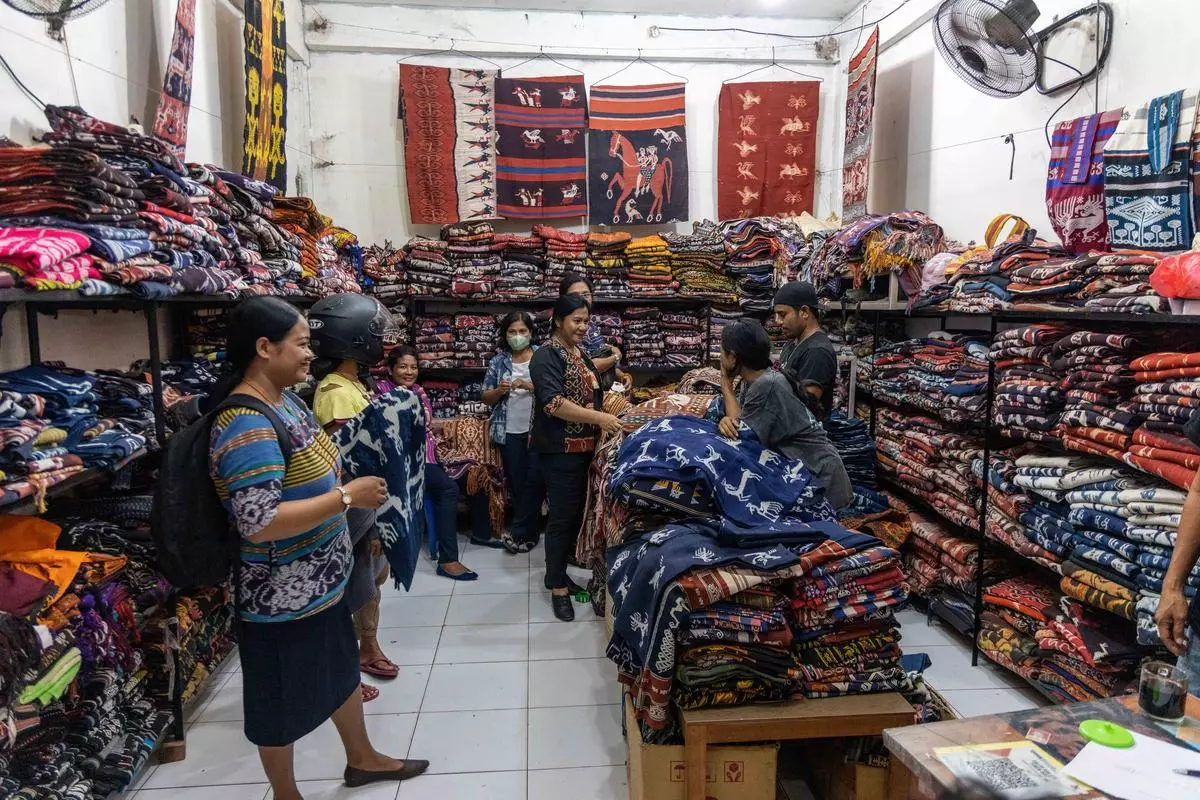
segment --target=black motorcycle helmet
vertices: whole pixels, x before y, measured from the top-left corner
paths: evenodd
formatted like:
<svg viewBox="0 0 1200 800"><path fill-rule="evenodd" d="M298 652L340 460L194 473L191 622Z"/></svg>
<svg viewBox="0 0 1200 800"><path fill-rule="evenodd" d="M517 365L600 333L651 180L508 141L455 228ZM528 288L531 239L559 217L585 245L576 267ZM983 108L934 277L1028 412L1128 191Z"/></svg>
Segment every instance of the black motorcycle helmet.
<svg viewBox="0 0 1200 800"><path fill-rule="evenodd" d="M367 366L373 366L382 360L384 351L383 336L390 322L390 314L375 299L359 294L345 293L323 298L314 304L307 315L311 341L311 348L317 358L335 361L350 359Z"/></svg>

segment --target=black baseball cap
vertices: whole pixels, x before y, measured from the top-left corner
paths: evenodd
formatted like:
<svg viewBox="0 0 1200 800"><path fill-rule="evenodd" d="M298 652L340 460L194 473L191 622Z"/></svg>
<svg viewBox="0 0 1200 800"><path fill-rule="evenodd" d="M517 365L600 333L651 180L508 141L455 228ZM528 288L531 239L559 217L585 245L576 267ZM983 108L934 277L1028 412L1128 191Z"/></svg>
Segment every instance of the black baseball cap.
<svg viewBox="0 0 1200 800"><path fill-rule="evenodd" d="M785 284L778 290L774 298L773 304L791 306L795 308L808 307L814 310L819 310L819 301L815 288L811 283L804 281L794 281Z"/></svg>

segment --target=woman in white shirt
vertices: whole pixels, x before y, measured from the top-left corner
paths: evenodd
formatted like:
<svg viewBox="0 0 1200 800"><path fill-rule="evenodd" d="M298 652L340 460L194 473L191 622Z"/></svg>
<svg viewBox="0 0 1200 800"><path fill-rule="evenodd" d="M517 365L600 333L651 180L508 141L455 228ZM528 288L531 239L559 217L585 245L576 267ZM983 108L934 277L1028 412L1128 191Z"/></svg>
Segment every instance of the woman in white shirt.
<svg viewBox="0 0 1200 800"><path fill-rule="evenodd" d="M514 507L513 524L502 540L507 550L514 554L528 552L538 543L537 521L545 490L536 455L528 446L533 414L533 386L530 376L530 363L536 347L532 345L533 319L526 311L512 311L501 320L499 352L490 362L484 381L483 401L492 407L491 436L501 452L503 465Z"/></svg>

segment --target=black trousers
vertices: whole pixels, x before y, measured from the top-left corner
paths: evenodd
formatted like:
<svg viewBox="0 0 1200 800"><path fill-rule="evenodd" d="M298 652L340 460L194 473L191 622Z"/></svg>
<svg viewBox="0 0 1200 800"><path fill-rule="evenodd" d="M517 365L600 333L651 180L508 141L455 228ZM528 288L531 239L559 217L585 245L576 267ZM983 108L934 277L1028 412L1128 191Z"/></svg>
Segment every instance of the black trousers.
<svg viewBox="0 0 1200 800"><path fill-rule="evenodd" d="M593 456L589 453L545 453L539 454L549 505L549 516L546 532L546 567L545 584L548 589L567 588L566 567L570 556L574 551L581 525L586 498L588 470Z"/></svg>
<svg viewBox="0 0 1200 800"><path fill-rule="evenodd" d="M513 506L513 521L510 534L515 541L537 544L538 538L537 526L541 506L546 494L546 485L541 471L539 455L529 447L529 438L527 434L511 434L506 437L500 452Z"/></svg>

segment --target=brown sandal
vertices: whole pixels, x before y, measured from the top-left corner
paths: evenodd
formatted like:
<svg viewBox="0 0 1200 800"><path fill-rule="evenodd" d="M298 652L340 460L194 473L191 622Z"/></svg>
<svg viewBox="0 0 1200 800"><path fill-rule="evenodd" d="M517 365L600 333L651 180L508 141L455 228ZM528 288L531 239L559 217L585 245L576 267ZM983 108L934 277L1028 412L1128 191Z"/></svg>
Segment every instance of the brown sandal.
<svg viewBox="0 0 1200 800"><path fill-rule="evenodd" d="M366 663L360 663L360 671L371 676L383 679L393 679L397 677L399 672L399 667L384 656L382 656Z"/></svg>
<svg viewBox="0 0 1200 800"><path fill-rule="evenodd" d="M363 704L378 698L380 691L375 687L365 683L360 683L360 690Z"/></svg>

